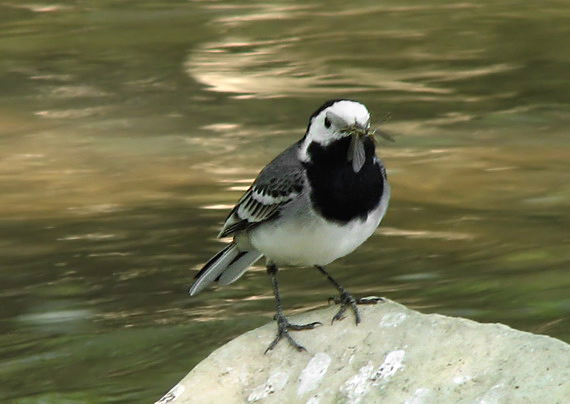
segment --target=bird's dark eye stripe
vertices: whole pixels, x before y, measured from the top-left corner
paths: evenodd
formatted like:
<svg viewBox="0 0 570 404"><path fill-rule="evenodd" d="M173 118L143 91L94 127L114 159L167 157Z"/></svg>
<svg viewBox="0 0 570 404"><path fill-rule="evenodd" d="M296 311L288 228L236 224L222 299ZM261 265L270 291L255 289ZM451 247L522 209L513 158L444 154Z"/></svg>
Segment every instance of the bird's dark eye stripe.
<svg viewBox="0 0 570 404"><path fill-rule="evenodd" d="M324 124L326 128L330 128L331 124L330 120L326 117L325 116L324 123Z"/></svg>

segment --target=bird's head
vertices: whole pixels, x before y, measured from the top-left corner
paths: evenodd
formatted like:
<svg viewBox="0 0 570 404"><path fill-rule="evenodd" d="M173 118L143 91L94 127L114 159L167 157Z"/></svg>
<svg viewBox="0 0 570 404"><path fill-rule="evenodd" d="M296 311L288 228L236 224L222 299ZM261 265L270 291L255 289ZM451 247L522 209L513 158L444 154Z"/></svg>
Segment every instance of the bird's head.
<svg viewBox="0 0 570 404"><path fill-rule="evenodd" d="M351 162L355 172L359 172L365 161L365 154L364 143L368 137L373 139L374 131L370 129L370 115L366 107L362 104L358 102L349 100L332 100L325 103L318 110L314 112L310 119L306 134L301 143L299 153L300 159L304 161L310 161L310 154L309 147L313 144L317 144L322 147L326 147L336 142L350 138L347 149L346 157L347 161Z"/></svg>

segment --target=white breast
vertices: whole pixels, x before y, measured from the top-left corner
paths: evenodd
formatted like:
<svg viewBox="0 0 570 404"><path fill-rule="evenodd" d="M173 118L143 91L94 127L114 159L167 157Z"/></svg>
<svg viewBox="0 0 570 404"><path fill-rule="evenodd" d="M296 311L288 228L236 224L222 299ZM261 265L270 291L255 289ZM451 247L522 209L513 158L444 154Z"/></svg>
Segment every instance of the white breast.
<svg viewBox="0 0 570 404"><path fill-rule="evenodd" d="M317 215L312 211L307 197L300 198L298 202L293 204L279 219L256 227L248 232L249 241L253 247L277 264L306 266L313 265L326 265L337 259L350 253L370 237L378 226L387 209L390 195L390 187L386 181L380 205L369 214L366 220L356 219L344 225L340 225L326 220Z"/></svg>

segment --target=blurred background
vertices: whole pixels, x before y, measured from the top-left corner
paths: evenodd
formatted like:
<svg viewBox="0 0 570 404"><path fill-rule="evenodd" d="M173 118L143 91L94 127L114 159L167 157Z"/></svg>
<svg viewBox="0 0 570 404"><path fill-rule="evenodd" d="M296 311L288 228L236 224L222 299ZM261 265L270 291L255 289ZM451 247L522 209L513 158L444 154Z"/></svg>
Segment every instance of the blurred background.
<svg viewBox="0 0 570 404"><path fill-rule="evenodd" d="M395 143L382 142L379 151L387 168L393 191L390 209L377 233L357 251L329 266L330 273L355 295L382 295L422 312L461 316L483 322L497 322L570 342L570 113L570 9L566 0L523 1L487 0L458 2L437 0L223 2L168 0L34 1L0 0L0 401L24 403L149 402L157 399L213 350L238 335L272 320L275 304L263 266L257 266L236 283L189 298L187 291L196 270L224 244L214 238L225 216L260 169L280 151L303 135L309 115L327 99L345 97L366 103L376 123L397 138ZM285 269L280 276L286 312L290 314L324 306L334 290L318 272L310 269Z"/></svg>

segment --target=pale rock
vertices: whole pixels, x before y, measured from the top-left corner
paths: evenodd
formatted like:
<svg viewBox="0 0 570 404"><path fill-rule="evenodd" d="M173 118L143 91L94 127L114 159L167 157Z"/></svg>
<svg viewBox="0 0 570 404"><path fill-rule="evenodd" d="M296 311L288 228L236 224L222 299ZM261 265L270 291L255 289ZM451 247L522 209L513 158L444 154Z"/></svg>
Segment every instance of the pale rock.
<svg viewBox="0 0 570 404"><path fill-rule="evenodd" d="M345 403L349 404L394 403L417 404L518 403L561 404L570 403L570 345L554 338L518 331L500 324L482 324L469 320L433 314L427 315L416 312L390 301L373 305L359 306L363 321L357 327L350 311L347 318L331 325L330 321L338 308L332 307L291 317L290 322L300 324L319 321L325 325L315 329L290 333L298 342L307 348L308 352L297 352L283 339L272 352L263 353L275 335L277 325L273 322L240 336L215 351L198 365L163 397L156 403L165 404L299 403L309 404Z"/></svg>

